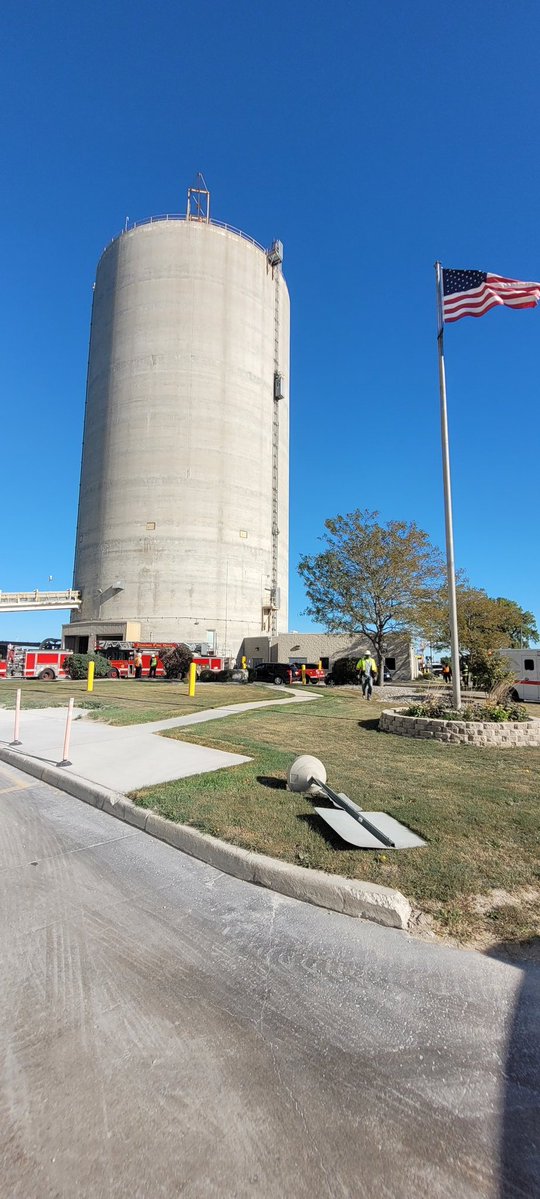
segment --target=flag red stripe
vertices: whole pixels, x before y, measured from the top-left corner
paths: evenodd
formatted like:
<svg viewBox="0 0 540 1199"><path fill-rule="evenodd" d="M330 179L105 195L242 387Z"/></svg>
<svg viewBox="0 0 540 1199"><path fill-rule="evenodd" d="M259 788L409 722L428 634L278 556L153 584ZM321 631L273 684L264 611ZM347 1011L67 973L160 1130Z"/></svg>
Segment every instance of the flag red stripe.
<svg viewBox="0 0 540 1199"><path fill-rule="evenodd" d="M538 282L517 280L489 273L487 273L486 279L486 283L497 282L509 284L513 284L519 287L532 288L538 288L540 285Z"/></svg>
<svg viewBox="0 0 540 1199"><path fill-rule="evenodd" d="M445 313L444 316L445 323L451 323L458 320L464 316L481 317L492 308L497 306L499 302L493 298L488 305L479 311L467 309L464 305L462 309L455 312L451 315Z"/></svg>
<svg viewBox="0 0 540 1199"><path fill-rule="evenodd" d="M496 304L502 304L503 302L500 297L485 289L482 295L469 300L467 293L456 293L456 296L451 299L455 302L449 303L446 300L444 305L445 311L452 312L459 311L462 307L476 311L483 309L487 303Z"/></svg>
<svg viewBox="0 0 540 1199"><path fill-rule="evenodd" d="M481 302L486 295L496 296L500 303L510 302L514 300L529 299L537 300L540 296L540 287L526 291L522 291L516 290L511 292L505 291L499 291L498 289L485 286L481 289L476 289L469 291L454 293L444 298L444 304L446 308L464 301L475 304Z"/></svg>

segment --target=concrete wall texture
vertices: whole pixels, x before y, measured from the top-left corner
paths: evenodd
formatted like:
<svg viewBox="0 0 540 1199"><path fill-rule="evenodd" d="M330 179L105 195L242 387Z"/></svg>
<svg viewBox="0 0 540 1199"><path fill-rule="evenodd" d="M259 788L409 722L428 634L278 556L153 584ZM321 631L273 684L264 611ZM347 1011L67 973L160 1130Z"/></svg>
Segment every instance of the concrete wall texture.
<svg viewBox="0 0 540 1199"><path fill-rule="evenodd" d="M263 607L269 604L272 568L272 433L275 366L283 376L284 397L279 403L278 495L279 499L278 584L280 591L278 630L287 629L289 433L289 299L284 277L270 266L265 252L250 240L218 224L164 218L129 230L112 242L99 261L94 294L74 576L74 585L83 592L83 604L71 623L123 620L141 621L141 639L201 641L212 629L220 653L236 654L243 637L263 630ZM279 318L276 344L276 291Z"/></svg>

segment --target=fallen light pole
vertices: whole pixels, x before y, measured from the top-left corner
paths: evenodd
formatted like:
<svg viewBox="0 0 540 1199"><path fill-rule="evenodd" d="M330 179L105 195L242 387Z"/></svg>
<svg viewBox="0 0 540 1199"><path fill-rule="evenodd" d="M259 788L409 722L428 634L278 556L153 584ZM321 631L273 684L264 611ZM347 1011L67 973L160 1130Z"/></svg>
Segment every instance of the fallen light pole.
<svg viewBox="0 0 540 1199"><path fill-rule="evenodd" d="M312 798L321 794L327 797L333 806L329 808L314 807L317 815L323 820L347 843L356 847L368 849L401 849L425 846L426 842L400 822L383 812L364 811L343 793L338 793L328 786L326 771L321 761L310 755L301 755L292 764L288 772L288 786L291 791L307 794Z"/></svg>
<svg viewBox="0 0 540 1199"><path fill-rule="evenodd" d="M21 689L17 689L16 694L15 719L14 720L14 739L10 744L13 746L17 746L23 744L19 738L20 726L21 694Z"/></svg>
<svg viewBox="0 0 540 1199"><path fill-rule="evenodd" d="M72 762L68 758L70 743L71 727L73 715L74 699L70 697L68 705L63 751L63 760L56 765L62 767L66 767L72 765Z"/></svg>

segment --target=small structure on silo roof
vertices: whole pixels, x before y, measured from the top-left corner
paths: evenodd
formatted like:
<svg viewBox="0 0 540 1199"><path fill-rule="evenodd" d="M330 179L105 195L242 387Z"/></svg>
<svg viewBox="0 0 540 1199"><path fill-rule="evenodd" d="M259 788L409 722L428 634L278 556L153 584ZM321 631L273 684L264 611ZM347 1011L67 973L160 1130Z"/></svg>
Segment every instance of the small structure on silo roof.
<svg viewBox="0 0 540 1199"><path fill-rule="evenodd" d="M287 628L289 440L289 297L282 271L282 246L276 241L268 251L243 234L209 217L209 191L200 176L196 187L189 189L186 217L160 217L127 229L108 246L98 264L93 304L74 575L74 586L82 591L82 606L65 630L74 649L92 633L159 642L205 642L223 656L236 656L243 637L265 631L272 636Z"/></svg>

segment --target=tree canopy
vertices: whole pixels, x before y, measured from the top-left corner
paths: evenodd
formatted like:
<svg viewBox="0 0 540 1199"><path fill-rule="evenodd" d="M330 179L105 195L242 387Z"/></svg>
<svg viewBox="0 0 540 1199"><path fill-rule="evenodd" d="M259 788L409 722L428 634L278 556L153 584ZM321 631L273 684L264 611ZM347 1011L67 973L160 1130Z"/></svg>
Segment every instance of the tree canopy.
<svg viewBox="0 0 540 1199"><path fill-rule="evenodd" d="M459 641L461 651L474 655L503 648L518 647L537 640L538 633L534 616L531 612L523 610L516 602L502 597L492 598L483 590L470 587L467 581L462 579L457 583L456 594ZM432 644L438 648L448 646L450 639L450 632L448 616L448 588L444 586L426 602L421 628Z"/></svg>
<svg viewBox="0 0 540 1199"><path fill-rule="evenodd" d="M430 543L428 535L414 524L402 521L377 522L378 512L356 510L350 514L327 519L322 540L327 546L320 554L302 556L298 570L304 581L308 602L306 613L330 632L364 633L375 651L381 672L388 636L391 632L414 631L420 627L420 618L434 589L442 587L443 565L440 551Z"/></svg>

